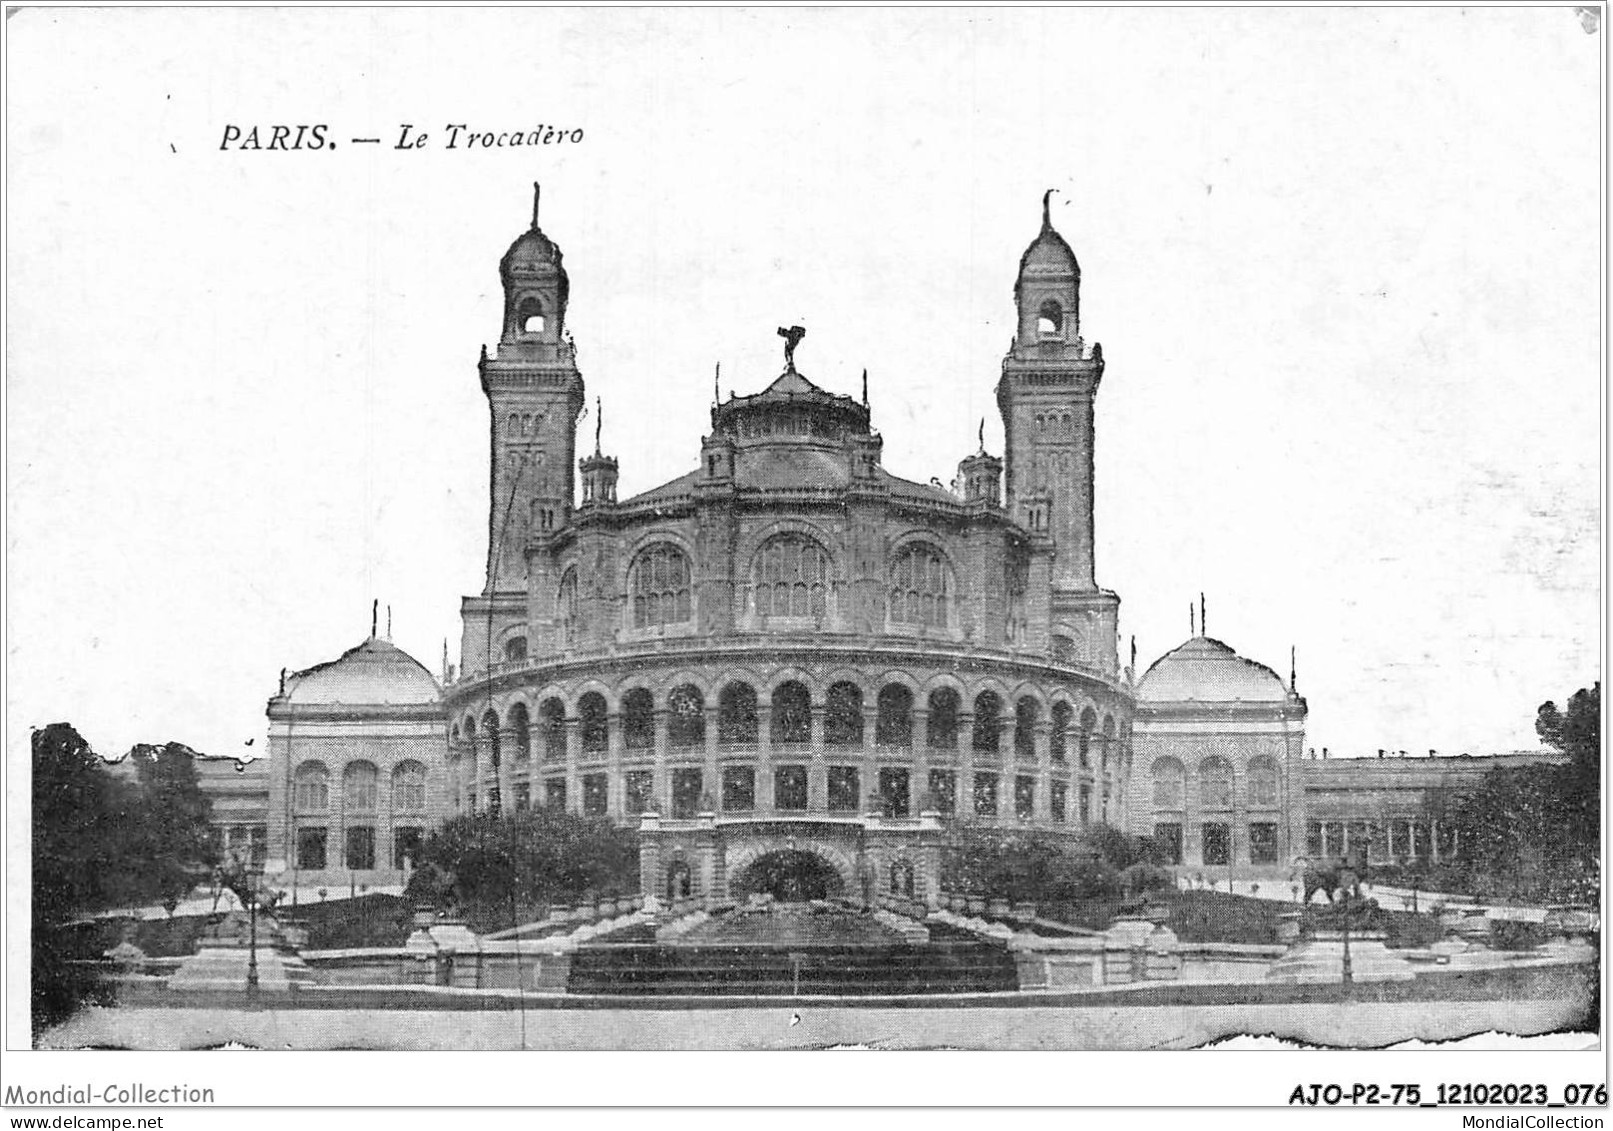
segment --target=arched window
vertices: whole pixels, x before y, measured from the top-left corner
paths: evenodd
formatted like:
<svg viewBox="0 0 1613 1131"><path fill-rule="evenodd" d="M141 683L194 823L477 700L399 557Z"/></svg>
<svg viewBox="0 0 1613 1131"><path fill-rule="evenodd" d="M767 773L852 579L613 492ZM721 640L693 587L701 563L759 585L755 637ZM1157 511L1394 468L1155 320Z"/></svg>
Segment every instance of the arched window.
<svg viewBox="0 0 1613 1131"><path fill-rule="evenodd" d="M558 593L557 610L563 643L568 647L574 645L579 638L578 613L578 581L575 567L570 567L563 574Z"/></svg>
<svg viewBox="0 0 1613 1131"><path fill-rule="evenodd" d="M582 748L586 752L595 753L607 751L609 742L608 709L604 696L597 692L587 692L578 699L578 711Z"/></svg>
<svg viewBox="0 0 1613 1131"><path fill-rule="evenodd" d="M704 747L705 742L705 706L703 694L696 686L686 684L676 688L668 695L668 742L674 748L684 749Z"/></svg>
<svg viewBox="0 0 1613 1131"><path fill-rule="evenodd" d="M354 761L345 766L343 778L343 811L370 813L377 810L379 801L378 779L379 775L375 765L367 761Z"/></svg>
<svg viewBox="0 0 1613 1131"><path fill-rule="evenodd" d="M506 640L504 648L504 657L507 662L516 662L525 660L527 656L527 641L525 636L512 636Z"/></svg>
<svg viewBox="0 0 1613 1131"><path fill-rule="evenodd" d="M541 720L544 751L544 760L552 762L561 762L566 758L565 707L558 698L548 698L542 704L539 711Z"/></svg>
<svg viewBox="0 0 1613 1131"><path fill-rule="evenodd" d="M531 732L529 716L525 703L515 703L510 710L508 720L512 734L514 746L513 756L521 762L530 758L531 750Z"/></svg>
<svg viewBox="0 0 1613 1131"><path fill-rule="evenodd" d="M1201 807L1210 810L1224 810L1232 808L1233 785L1233 774L1231 764L1217 755L1202 760L1199 769Z"/></svg>
<svg viewBox="0 0 1613 1131"><path fill-rule="evenodd" d="M521 334L541 334L544 330L546 322L541 302L535 297L530 296L523 299L518 309L517 320Z"/></svg>
<svg viewBox="0 0 1613 1131"><path fill-rule="evenodd" d="M955 749L957 745L961 704L960 696L954 689L941 688L931 692L928 698L928 725L926 739L927 746L932 749Z"/></svg>
<svg viewBox="0 0 1613 1131"><path fill-rule="evenodd" d="M1066 759L1066 750L1067 738L1073 712L1073 707L1067 702L1061 701L1054 704L1051 714L1050 750L1053 762L1063 763Z"/></svg>
<svg viewBox="0 0 1613 1131"><path fill-rule="evenodd" d="M830 555L820 544L805 535L787 534L771 540L756 557L753 575L756 613L761 616L823 619L826 615L828 595L832 576Z"/></svg>
<svg viewBox="0 0 1613 1131"><path fill-rule="evenodd" d="M1155 760L1152 767L1153 809L1169 811L1180 810L1184 807L1184 768L1181 762L1172 757L1162 757Z"/></svg>
<svg viewBox="0 0 1613 1131"><path fill-rule="evenodd" d="M481 730L489 755L491 768L496 771L500 768L502 755L500 730L498 716L490 710L484 714L481 723Z"/></svg>
<svg viewBox="0 0 1613 1131"><path fill-rule="evenodd" d="M863 698L861 688L851 682L838 682L830 686L825 696L824 740L826 745L841 747L856 747L862 745L864 729L863 716Z"/></svg>
<svg viewBox="0 0 1613 1131"><path fill-rule="evenodd" d="M1042 303L1038 311L1037 324L1037 331L1039 336L1053 337L1062 335L1063 327L1063 313L1061 305L1055 299L1048 299Z"/></svg>
<svg viewBox="0 0 1613 1131"><path fill-rule="evenodd" d="M770 735L773 745L806 744L811 740L811 710L809 693L804 685L795 681L788 681L778 686L772 693Z"/></svg>
<svg viewBox="0 0 1613 1131"><path fill-rule="evenodd" d="M626 693L622 701L624 747L639 750L653 749L655 733L653 696L645 688L634 688Z"/></svg>
<svg viewBox="0 0 1613 1131"><path fill-rule="evenodd" d="M921 625L940 629L948 626L950 585L949 570L945 560L938 550L929 545L920 543L907 546L896 558L891 569L890 602L890 617L893 623Z"/></svg>
<svg viewBox="0 0 1613 1131"><path fill-rule="evenodd" d="M880 691L877 700L876 743L883 746L910 747L912 742L912 713L913 699L912 692L904 684L886 684Z"/></svg>
<svg viewBox="0 0 1613 1131"><path fill-rule="evenodd" d="M1105 716L1103 721L1100 738L1099 757L1100 766L1104 773L1108 771L1110 758L1114 756L1115 729L1115 723L1112 716Z"/></svg>
<svg viewBox="0 0 1613 1131"><path fill-rule="evenodd" d="M691 571L688 559L681 549L671 543L658 543L641 552L634 561L629 582L635 629L686 623L692 619Z"/></svg>
<svg viewBox="0 0 1613 1131"><path fill-rule="evenodd" d="M972 748L977 752L998 753L1000 736L1000 721L1002 710L1002 700L995 692L983 691L976 697L974 705L974 719L972 739Z"/></svg>
<svg viewBox="0 0 1613 1131"><path fill-rule="evenodd" d="M1016 758L1031 759L1036 757L1035 742L1035 731L1040 718L1040 704L1031 696L1023 696L1016 702L1014 744Z"/></svg>
<svg viewBox="0 0 1613 1131"><path fill-rule="evenodd" d="M426 767L418 761L409 760L396 764L392 774L392 804L394 812L405 813L420 813L426 810Z"/></svg>
<svg viewBox="0 0 1613 1131"><path fill-rule="evenodd" d="M1092 735L1097 723L1096 711L1089 707L1081 713L1077 740L1079 765L1083 769L1089 768L1089 755Z"/></svg>
<svg viewBox="0 0 1613 1131"><path fill-rule="evenodd" d="M757 700L754 688L744 683L731 683L724 687L719 696L718 737L720 744L753 745L758 741Z"/></svg>
<svg viewBox="0 0 1613 1131"><path fill-rule="evenodd" d="M308 761L298 766L295 777L295 804L298 812L317 812L329 809L329 771L323 763L316 761Z"/></svg>
<svg viewBox="0 0 1613 1131"><path fill-rule="evenodd" d="M1278 803L1278 794L1279 784L1277 763L1272 759L1263 755L1250 759L1247 765L1249 804L1253 807L1275 807Z"/></svg>

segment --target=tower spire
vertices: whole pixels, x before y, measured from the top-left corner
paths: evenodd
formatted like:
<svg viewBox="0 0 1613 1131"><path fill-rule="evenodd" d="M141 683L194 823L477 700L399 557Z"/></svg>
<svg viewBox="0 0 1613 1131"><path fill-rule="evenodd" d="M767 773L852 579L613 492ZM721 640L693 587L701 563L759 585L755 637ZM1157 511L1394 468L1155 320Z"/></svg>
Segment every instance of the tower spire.
<svg viewBox="0 0 1613 1131"><path fill-rule="evenodd" d="M984 438L984 417L982 417L979 424L978 433L978 451L981 455L985 453Z"/></svg>
<svg viewBox="0 0 1613 1131"><path fill-rule="evenodd" d="M533 199L531 228L536 231L539 227L539 209L541 193L541 185L538 181L533 183Z"/></svg>
<svg viewBox="0 0 1613 1131"><path fill-rule="evenodd" d="M715 365L714 380L714 404L721 404L720 387L720 368L721 364L719 360Z"/></svg>
<svg viewBox="0 0 1613 1131"><path fill-rule="evenodd" d="M1198 634L1195 617L1196 611L1191 600L1189 607L1190 615L1190 638L1196 637Z"/></svg>
<svg viewBox="0 0 1613 1131"><path fill-rule="evenodd" d="M390 642L392 639L392 612L390 602L387 606L387 618L386 622L387 632L385 639Z"/></svg>
<svg viewBox="0 0 1613 1131"><path fill-rule="evenodd" d="M1297 683L1296 650L1295 646L1291 645L1290 687L1290 692L1297 692Z"/></svg>
<svg viewBox="0 0 1613 1131"><path fill-rule="evenodd" d="M1050 207L1050 198L1053 193L1060 190L1055 189L1049 189L1044 192L1043 201L1042 231L1051 230Z"/></svg>
<svg viewBox="0 0 1613 1131"><path fill-rule="evenodd" d="M375 639L377 632L377 624L379 603L378 598L372 599L372 614L370 638Z"/></svg>
<svg viewBox="0 0 1613 1131"><path fill-rule="evenodd" d="M865 366L862 371L862 404L865 409L869 406L868 389L868 372Z"/></svg>
<svg viewBox="0 0 1613 1131"><path fill-rule="evenodd" d="M602 398L596 396L596 449L594 454L598 456L602 454L601 445L602 421Z"/></svg>
<svg viewBox="0 0 1613 1131"><path fill-rule="evenodd" d="M1199 631L1201 635L1207 636L1207 622L1205 606L1205 596L1201 591L1199 605Z"/></svg>

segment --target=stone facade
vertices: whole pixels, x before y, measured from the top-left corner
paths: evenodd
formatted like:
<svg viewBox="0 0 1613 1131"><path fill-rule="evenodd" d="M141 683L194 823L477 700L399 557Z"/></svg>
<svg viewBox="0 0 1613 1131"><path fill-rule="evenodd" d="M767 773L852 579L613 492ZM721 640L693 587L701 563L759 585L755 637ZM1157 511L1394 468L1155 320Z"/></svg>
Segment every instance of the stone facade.
<svg viewBox="0 0 1613 1131"><path fill-rule="evenodd" d="M335 888L398 883L405 877L406 861L425 834L450 811L440 686L424 668L389 642L373 636L334 661L288 676L267 709L270 723L267 825L270 848L265 870L290 886Z"/></svg>
<svg viewBox="0 0 1613 1131"><path fill-rule="evenodd" d="M951 489L888 472L867 398L827 392L796 367L801 328L786 328L784 370L756 393L716 401L688 473L628 499L618 498L619 460L599 449L578 461L576 427L586 394L566 320L571 291L561 248L539 228L536 197L532 221L499 262L504 301L499 343L476 370L489 408L490 486L485 586L463 600L460 666L440 684L418 663L375 635L336 660L287 677L269 704L269 765L253 772L261 819L242 818L238 783L208 780L248 839L266 835L269 871L300 886L399 883L413 839L453 814L553 806L639 826L645 896L721 899L746 890L762 861L800 852L818 861L818 880L849 894L872 885L925 899L937 893L940 838L947 822L961 819L1072 834L1098 822L1158 837L1182 868L1264 875L1370 815L1401 822L1428 789L1386 762L1337 770L1302 758L1306 701L1272 671L1199 634L1135 677L1117 658L1118 596L1097 584L1093 524L1095 401L1105 368L1103 350L1080 335L1080 265L1048 216L1021 258L1013 290L1017 328L995 384L1007 451L966 455ZM1427 768L1440 781L1452 759Z"/></svg>
<svg viewBox="0 0 1613 1131"><path fill-rule="evenodd" d="M1078 326L1079 266L1044 212L1042 229L1023 256L1015 289L1020 324L996 388L1010 447L1005 461L981 450L961 461L957 492L887 472L867 401L823 390L795 366L799 330L788 331L784 372L758 393L716 402L692 472L630 499L617 499L618 460L598 450L580 462L581 499L573 508L570 478L583 385L563 322L570 284L558 246L535 226L515 241L500 265L507 311L499 346L479 367L489 405L492 460L488 570L482 594L464 599L461 678L445 690L453 812L551 805L632 822L651 811L668 856L709 857L719 829L724 853L743 862L751 824L825 858L851 887L918 836L924 813L1073 831L1098 820L1122 822L1132 702L1115 654L1118 597L1096 585L1092 554L1093 403L1103 371L1102 348L1085 346ZM707 863L692 871L703 889L726 887L726 872Z"/></svg>

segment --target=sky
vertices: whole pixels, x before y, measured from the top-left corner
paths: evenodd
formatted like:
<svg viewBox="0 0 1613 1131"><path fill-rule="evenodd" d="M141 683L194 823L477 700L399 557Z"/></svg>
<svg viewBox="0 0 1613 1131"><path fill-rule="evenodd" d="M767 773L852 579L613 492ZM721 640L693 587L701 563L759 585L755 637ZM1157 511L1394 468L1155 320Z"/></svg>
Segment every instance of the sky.
<svg viewBox="0 0 1613 1131"><path fill-rule="evenodd" d="M694 469L719 361L724 394L759 391L781 368L777 325L806 326L799 369L825 389L856 394L864 367L888 469L917 481L950 480L984 416L987 448L1002 450L993 390L1013 326L1012 281L1045 191L1083 270L1081 334L1105 347L1096 439L1096 566L1145 665L1189 636L1188 609L1204 592L1210 634L1286 675L1292 646L1310 711L1306 744L1344 754L1389 749L1489 752L1534 747L1534 710L1600 678L1600 35L1564 6L1526 9L596 10L21 9L8 26L6 732L15 759L31 727L67 719L105 755L171 739L217 755L261 752L278 671L328 660L367 637L372 598L390 606L394 641L437 672L446 638L458 661L458 599L481 588L487 517L487 415L475 359L501 328L498 258L528 224L534 180L572 280L568 324L626 496ZM226 128L322 125L335 146L287 153L221 148ZM472 131L582 130L563 146L448 149L449 125ZM405 123L426 146L393 147Z"/></svg>

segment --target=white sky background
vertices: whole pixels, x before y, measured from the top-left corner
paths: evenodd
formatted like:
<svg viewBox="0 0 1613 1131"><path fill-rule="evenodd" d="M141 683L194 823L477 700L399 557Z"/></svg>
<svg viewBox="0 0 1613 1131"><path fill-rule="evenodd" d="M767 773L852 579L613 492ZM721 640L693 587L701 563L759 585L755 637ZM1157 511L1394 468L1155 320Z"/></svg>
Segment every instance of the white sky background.
<svg viewBox="0 0 1613 1131"><path fill-rule="evenodd" d="M528 222L532 180L543 181L543 228L565 251L580 364L629 495L694 468L719 359L725 391L756 392L782 368L777 325L804 324L800 369L826 389L855 394L864 365L890 471L949 481L984 414L988 448L1002 450L993 390L1013 326L1012 282L1046 187L1083 270L1082 332L1109 360L1098 402L1097 544L1099 581L1117 591L1143 666L1187 637L1187 605L1207 592L1211 634L1284 673L1294 643L1316 748L1489 751L1534 746L1534 709L1599 678L1599 35L1561 9L916 11L22 10L9 24L7 741L20 752L28 727L66 718L106 754L172 738L216 754L259 751L278 670L330 659L366 636L372 595L393 606L394 640L436 672L446 635L458 660L458 597L481 589L487 518L487 413L474 362L501 327L497 259ZM220 153L224 124L324 123L334 152ZM444 150L448 122L495 130L581 126L585 142L559 149ZM421 152L388 148L403 122L432 134Z"/></svg>

